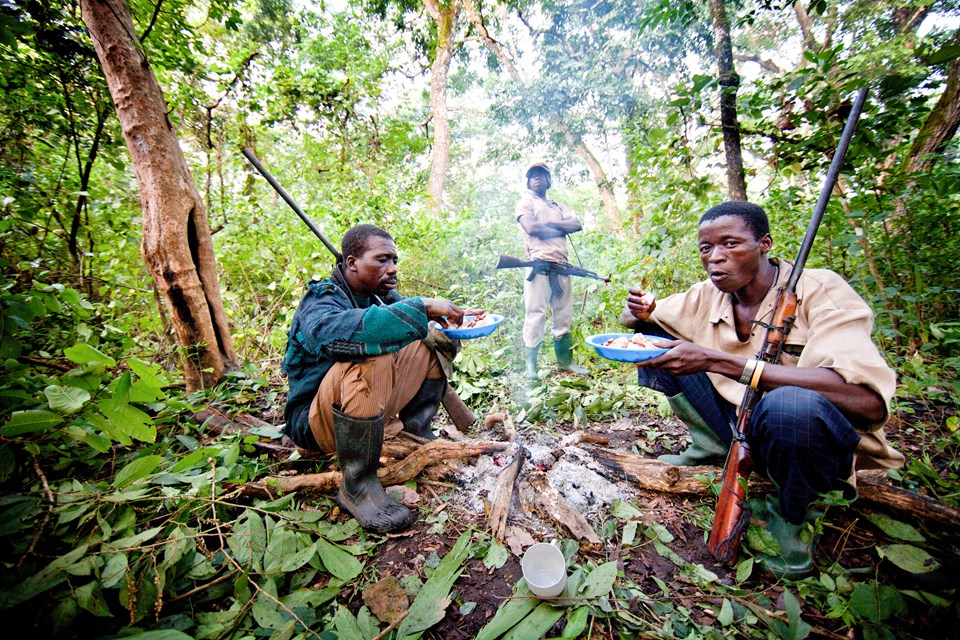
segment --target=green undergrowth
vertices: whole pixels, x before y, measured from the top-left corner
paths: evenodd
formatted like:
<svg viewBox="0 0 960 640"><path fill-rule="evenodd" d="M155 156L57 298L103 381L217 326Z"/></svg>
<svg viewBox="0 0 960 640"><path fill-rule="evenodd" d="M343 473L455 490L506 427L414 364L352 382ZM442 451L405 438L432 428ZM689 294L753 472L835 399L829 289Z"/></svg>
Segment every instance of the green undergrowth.
<svg viewBox="0 0 960 640"><path fill-rule="evenodd" d="M0 293L4 322L0 438L0 542L3 546L0 609L20 638L372 638L388 628L354 597L381 577L375 559L384 538L359 531L355 519L338 524L331 500L281 496L274 484L257 482L309 464L322 471L328 462L274 461L257 444L277 441L278 429L256 426L246 432L221 433L196 417L211 402L228 413L275 412L284 395L274 372L248 363L213 390L187 395L174 382L178 376L134 355L142 347L99 317L83 295L68 287L35 285L30 289ZM747 534L741 561L723 579L704 564L689 561L676 551L682 522L660 522L639 504L616 503L595 527L603 542L599 549L564 543L570 577L564 597L546 603L530 598L522 580L480 633L481 638L594 637L804 637L853 629L864 638L919 637L956 615L956 532L873 512L854 523L872 532L877 562L820 564L818 575L801 581L776 583L757 574L751 551L775 552L775 541L754 527ZM579 345L576 358L592 370L589 378L555 373L550 353L542 355L542 381L525 388L515 346L504 336L464 348L454 383L478 412L503 401L539 430L616 421L641 412L667 414L661 398L637 390L631 369L598 361ZM958 436L953 361L924 357L900 364L905 392L897 406L926 447L891 477L907 488L919 489L948 505L958 505ZM456 581L469 562L495 572L511 560L508 550L480 530L464 530L436 514L424 513L431 534L458 540L447 552L427 556L421 573L402 577L411 605L407 617L383 638L414 638L430 634L453 611L468 617L474 607ZM826 535L836 530L842 500L831 498L815 527ZM699 506L683 515L702 534L710 527L709 507ZM671 570L645 573L632 569L640 558L655 556ZM830 558L857 546L851 525L846 525ZM663 435L649 431L648 445Z"/></svg>

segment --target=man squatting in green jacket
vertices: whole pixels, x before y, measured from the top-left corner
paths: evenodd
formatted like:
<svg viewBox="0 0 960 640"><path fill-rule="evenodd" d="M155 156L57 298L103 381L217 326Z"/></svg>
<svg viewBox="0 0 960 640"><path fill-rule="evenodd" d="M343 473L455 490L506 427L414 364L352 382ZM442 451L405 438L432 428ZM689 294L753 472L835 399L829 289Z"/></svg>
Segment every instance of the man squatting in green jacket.
<svg viewBox="0 0 960 640"><path fill-rule="evenodd" d="M310 282L293 318L283 367L291 386L285 410L285 432L298 447L337 453L343 476L336 502L358 520L364 529L380 533L404 529L416 520L411 511L387 495L376 474L384 437L396 435L401 429L432 440L436 438L429 426L438 409L447 382L436 353L427 344L429 319L461 324L464 312L449 300L416 297L406 298L396 293L398 256L395 242L387 231L367 223L348 229L341 242L342 263L335 267L330 278Z"/></svg>

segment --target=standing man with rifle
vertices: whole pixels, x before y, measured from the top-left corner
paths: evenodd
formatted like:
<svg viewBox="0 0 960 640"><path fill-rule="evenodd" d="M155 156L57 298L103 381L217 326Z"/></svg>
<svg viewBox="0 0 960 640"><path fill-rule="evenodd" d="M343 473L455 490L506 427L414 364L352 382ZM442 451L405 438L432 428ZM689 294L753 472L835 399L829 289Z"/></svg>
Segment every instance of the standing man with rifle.
<svg viewBox="0 0 960 640"><path fill-rule="evenodd" d="M561 204L546 197L547 190L552 186L550 171L545 164L538 163L530 166L526 173L527 191L516 205L515 214L523 232L526 260L539 262L531 271L524 284L525 317L522 333L525 350L525 376L529 381L538 379L538 356L545 328L547 308L552 310L554 347L558 368L578 374L586 374L587 370L573 362L571 329L573 309L573 300L570 276L550 268L551 263L567 264L566 235L582 231L582 224L572 212Z"/></svg>
<svg viewBox="0 0 960 640"><path fill-rule="evenodd" d="M447 383L436 345L444 339L428 328L428 320L461 324L465 312L448 300L402 296L397 293L397 248L389 232L371 224L360 224L348 230L342 240L341 257L329 278L310 282L291 323L283 368L289 379L290 391L285 409L286 433L297 446L337 454L343 476L336 502L358 520L364 529L382 533L408 528L415 520L413 513L386 494L377 474L384 438L403 430L427 439L435 439L430 424L438 410Z"/></svg>
<svg viewBox="0 0 960 640"><path fill-rule="evenodd" d="M731 200L707 210L698 221L698 245L701 263L709 278L686 291L658 300L640 288L630 288L620 322L628 328L673 339L666 354L638 364L638 384L666 393L675 412L689 427L692 445L680 455L660 457L676 465L721 463L735 436L752 452L753 469L770 477L779 492L754 506L754 517L762 521L780 545L780 555L758 555L759 565L777 577L798 578L814 572L812 530L805 525L812 517L811 507L818 495L836 489L849 489L856 469L901 467L905 458L887 444L882 430L895 389L895 375L871 339L873 312L841 277L828 269L800 269L794 292L801 303L794 308L778 363L764 362L756 355L765 345L765 328L774 323L779 290L785 289L795 265L769 255L773 243L765 211L755 204ZM763 393L750 412L745 431L737 435L738 406L747 388ZM736 539L750 518L746 508L746 519L739 520Z"/></svg>

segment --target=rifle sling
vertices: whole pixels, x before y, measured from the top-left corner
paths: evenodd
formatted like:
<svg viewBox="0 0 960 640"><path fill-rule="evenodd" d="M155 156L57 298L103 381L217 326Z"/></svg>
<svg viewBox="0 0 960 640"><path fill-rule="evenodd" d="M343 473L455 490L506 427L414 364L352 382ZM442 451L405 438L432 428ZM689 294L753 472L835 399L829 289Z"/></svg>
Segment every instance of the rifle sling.
<svg viewBox="0 0 960 640"><path fill-rule="evenodd" d="M555 264L547 261L539 260L534 260L534 265L526 279L531 282L537 275L542 274L548 277L553 297L558 298L563 295L563 290L559 280L559 275L565 275L560 272Z"/></svg>

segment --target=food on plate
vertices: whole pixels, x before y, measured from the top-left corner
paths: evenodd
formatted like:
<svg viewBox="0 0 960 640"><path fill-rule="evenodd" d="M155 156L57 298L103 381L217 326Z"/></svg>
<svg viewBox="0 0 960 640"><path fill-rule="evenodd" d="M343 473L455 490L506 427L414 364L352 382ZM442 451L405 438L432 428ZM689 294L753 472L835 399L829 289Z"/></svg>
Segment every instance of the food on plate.
<svg viewBox="0 0 960 640"><path fill-rule="evenodd" d="M458 326L451 326L450 329L466 329L486 326L494 323L495 319L491 316L485 313L475 316L465 316L464 320L470 318L468 321L464 322Z"/></svg>
<svg viewBox="0 0 960 640"><path fill-rule="evenodd" d="M624 336L608 339L601 346L619 349L646 350L660 348L640 332L628 337Z"/></svg>

